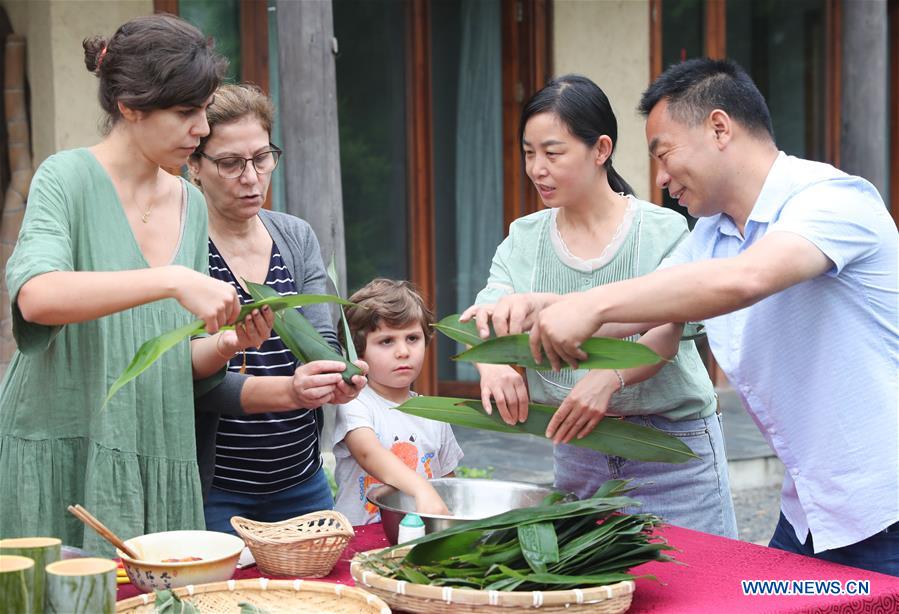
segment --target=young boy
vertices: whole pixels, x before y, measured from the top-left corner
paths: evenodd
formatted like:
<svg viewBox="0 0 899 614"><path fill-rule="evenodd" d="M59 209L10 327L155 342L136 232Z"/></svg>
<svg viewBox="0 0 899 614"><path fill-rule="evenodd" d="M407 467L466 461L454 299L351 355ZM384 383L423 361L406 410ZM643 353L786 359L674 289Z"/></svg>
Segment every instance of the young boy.
<svg viewBox="0 0 899 614"><path fill-rule="evenodd" d="M428 482L429 478L451 476L463 455L448 424L408 415L393 409L416 394L409 389L421 371L426 349L432 335L433 316L410 282L376 278L348 299L357 305L347 309L346 314L353 342L359 356L369 364L368 386L351 402L339 406L334 433L335 476L338 486L335 509L346 515L354 526L380 521L378 509L367 501L366 495L371 488L381 483L390 484L415 499L417 512L448 515L449 511L436 491Z"/></svg>

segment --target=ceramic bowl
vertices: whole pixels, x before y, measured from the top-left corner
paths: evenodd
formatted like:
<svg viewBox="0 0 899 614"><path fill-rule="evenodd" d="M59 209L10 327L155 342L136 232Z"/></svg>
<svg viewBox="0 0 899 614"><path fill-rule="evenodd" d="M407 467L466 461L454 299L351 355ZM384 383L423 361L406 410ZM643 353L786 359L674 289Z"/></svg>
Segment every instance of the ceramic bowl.
<svg viewBox="0 0 899 614"><path fill-rule="evenodd" d="M230 580L244 545L243 540L231 534L208 531L169 531L138 536L124 542L142 558L134 560L117 549L117 555L121 558L128 577L134 585L144 592ZM200 557L197 561L185 560L191 557ZM182 559L182 561L168 561L168 559Z"/></svg>

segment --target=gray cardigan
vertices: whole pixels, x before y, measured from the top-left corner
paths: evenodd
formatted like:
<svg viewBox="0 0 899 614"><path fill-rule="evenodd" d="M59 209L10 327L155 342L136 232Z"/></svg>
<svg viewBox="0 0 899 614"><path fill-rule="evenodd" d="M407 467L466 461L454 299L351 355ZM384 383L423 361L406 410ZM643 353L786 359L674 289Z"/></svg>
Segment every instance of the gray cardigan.
<svg viewBox="0 0 899 614"><path fill-rule="evenodd" d="M196 433L197 454L204 499L211 488L214 474L216 434L220 415L245 415L240 400L242 389L249 376L223 370L217 375L195 383ZM310 225L302 219L288 214L261 209L259 213L260 218L280 251L282 259L295 280L298 294L326 294L330 292L318 241ZM340 352L340 347L328 303L303 307L304 314L325 340ZM316 408L315 415L320 434L322 423L321 408Z"/></svg>

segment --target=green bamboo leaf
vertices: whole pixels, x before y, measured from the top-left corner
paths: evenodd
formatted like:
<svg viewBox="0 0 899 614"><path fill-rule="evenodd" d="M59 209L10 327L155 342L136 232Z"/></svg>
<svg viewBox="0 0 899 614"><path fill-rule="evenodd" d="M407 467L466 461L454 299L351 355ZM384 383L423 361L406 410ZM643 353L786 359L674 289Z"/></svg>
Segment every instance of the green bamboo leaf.
<svg viewBox="0 0 899 614"><path fill-rule="evenodd" d="M405 559L406 562L422 564L458 556L471 551L476 542L483 536L480 530L467 530L463 529L440 540L433 540L427 543L419 544L408 553ZM408 541L403 545L408 545Z"/></svg>
<svg viewBox="0 0 899 614"><path fill-rule="evenodd" d="M110 399L125 385L149 368L160 356L186 338L198 335L205 331L204 320L195 320L190 323L144 342L138 349L128 366L110 387L101 409L106 406ZM254 310L266 306L276 313L292 307L331 302L343 304L352 304L332 295L297 295L281 296L276 294L242 306L236 322L240 322ZM220 330L233 329L233 323L225 326Z"/></svg>
<svg viewBox="0 0 899 614"><path fill-rule="evenodd" d="M345 340L344 352L351 363L359 359L353 342L351 332L346 317L345 310L340 308L340 318ZM328 275L334 286L335 292L339 297L340 288L339 281L334 254L332 254L327 270Z"/></svg>
<svg viewBox="0 0 899 614"><path fill-rule="evenodd" d="M362 370L331 347L305 317L295 309L280 310L276 315L273 328L284 343L299 360L306 363L318 360L331 360L344 363L345 368L341 375L345 382L350 383L353 376L362 374ZM254 298L271 297L278 294L272 287L262 284L258 284L244 280L247 290ZM336 300L347 303L341 299L331 296Z"/></svg>
<svg viewBox="0 0 899 614"><path fill-rule="evenodd" d="M582 439L573 439L570 444L629 459L657 462L679 463L698 458L687 445L677 438L658 430L611 418L607 418L600 421L592 432ZM550 419L557 408L531 402L527 421L511 426L502 421L498 411L486 416L479 401L455 398L415 396L396 408L407 414L448 423L452 425L499 432L532 435L543 438Z"/></svg>
<svg viewBox="0 0 899 614"><path fill-rule="evenodd" d="M145 342L139 348L127 367L109 389L103 404L103 408L119 389L145 371L164 353L188 337L199 334L205 329L203 320L197 320Z"/></svg>
<svg viewBox="0 0 899 614"><path fill-rule="evenodd" d="M540 522L519 526L517 530L518 538L523 556L534 573L547 573L547 563L555 563L559 561L559 547L555 528L552 522Z"/></svg>
<svg viewBox="0 0 899 614"><path fill-rule="evenodd" d="M624 340L602 337L592 337L580 345L581 349L589 356L577 366L582 369L623 369L654 364L663 359L646 345ZM479 363L516 365L521 367L542 370L549 370L549 363L545 358L539 366L533 359L529 345L529 336L525 334L505 336L487 340L453 357L454 360ZM563 363L561 368L570 368L567 364Z"/></svg>
<svg viewBox="0 0 899 614"><path fill-rule="evenodd" d="M467 322L459 322L460 314L454 314L444 318L431 326L453 340L464 345L473 346L479 345L485 340L480 337L475 320L470 320ZM490 330L490 339L496 338L491 323Z"/></svg>
<svg viewBox="0 0 899 614"><path fill-rule="evenodd" d="M606 454L636 460L654 462L681 463L699 458L682 440L657 429L642 426L612 417L605 417L588 435L581 439L572 439L569 444L602 452ZM542 404L530 403L527 421L512 427L522 432L537 436L544 436L552 416L558 408ZM463 403L473 411L483 415L480 401L467 400ZM488 418L499 424L505 425L498 411L494 411Z"/></svg>

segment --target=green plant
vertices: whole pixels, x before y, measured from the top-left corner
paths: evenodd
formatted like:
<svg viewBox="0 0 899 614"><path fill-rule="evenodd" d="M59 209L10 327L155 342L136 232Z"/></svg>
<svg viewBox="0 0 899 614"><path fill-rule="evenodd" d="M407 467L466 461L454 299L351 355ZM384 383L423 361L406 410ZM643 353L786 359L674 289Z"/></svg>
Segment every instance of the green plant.
<svg viewBox="0 0 899 614"><path fill-rule="evenodd" d="M477 468L460 465L456 467L455 472L456 477L474 479L492 479L495 469L491 466L484 468Z"/></svg>

